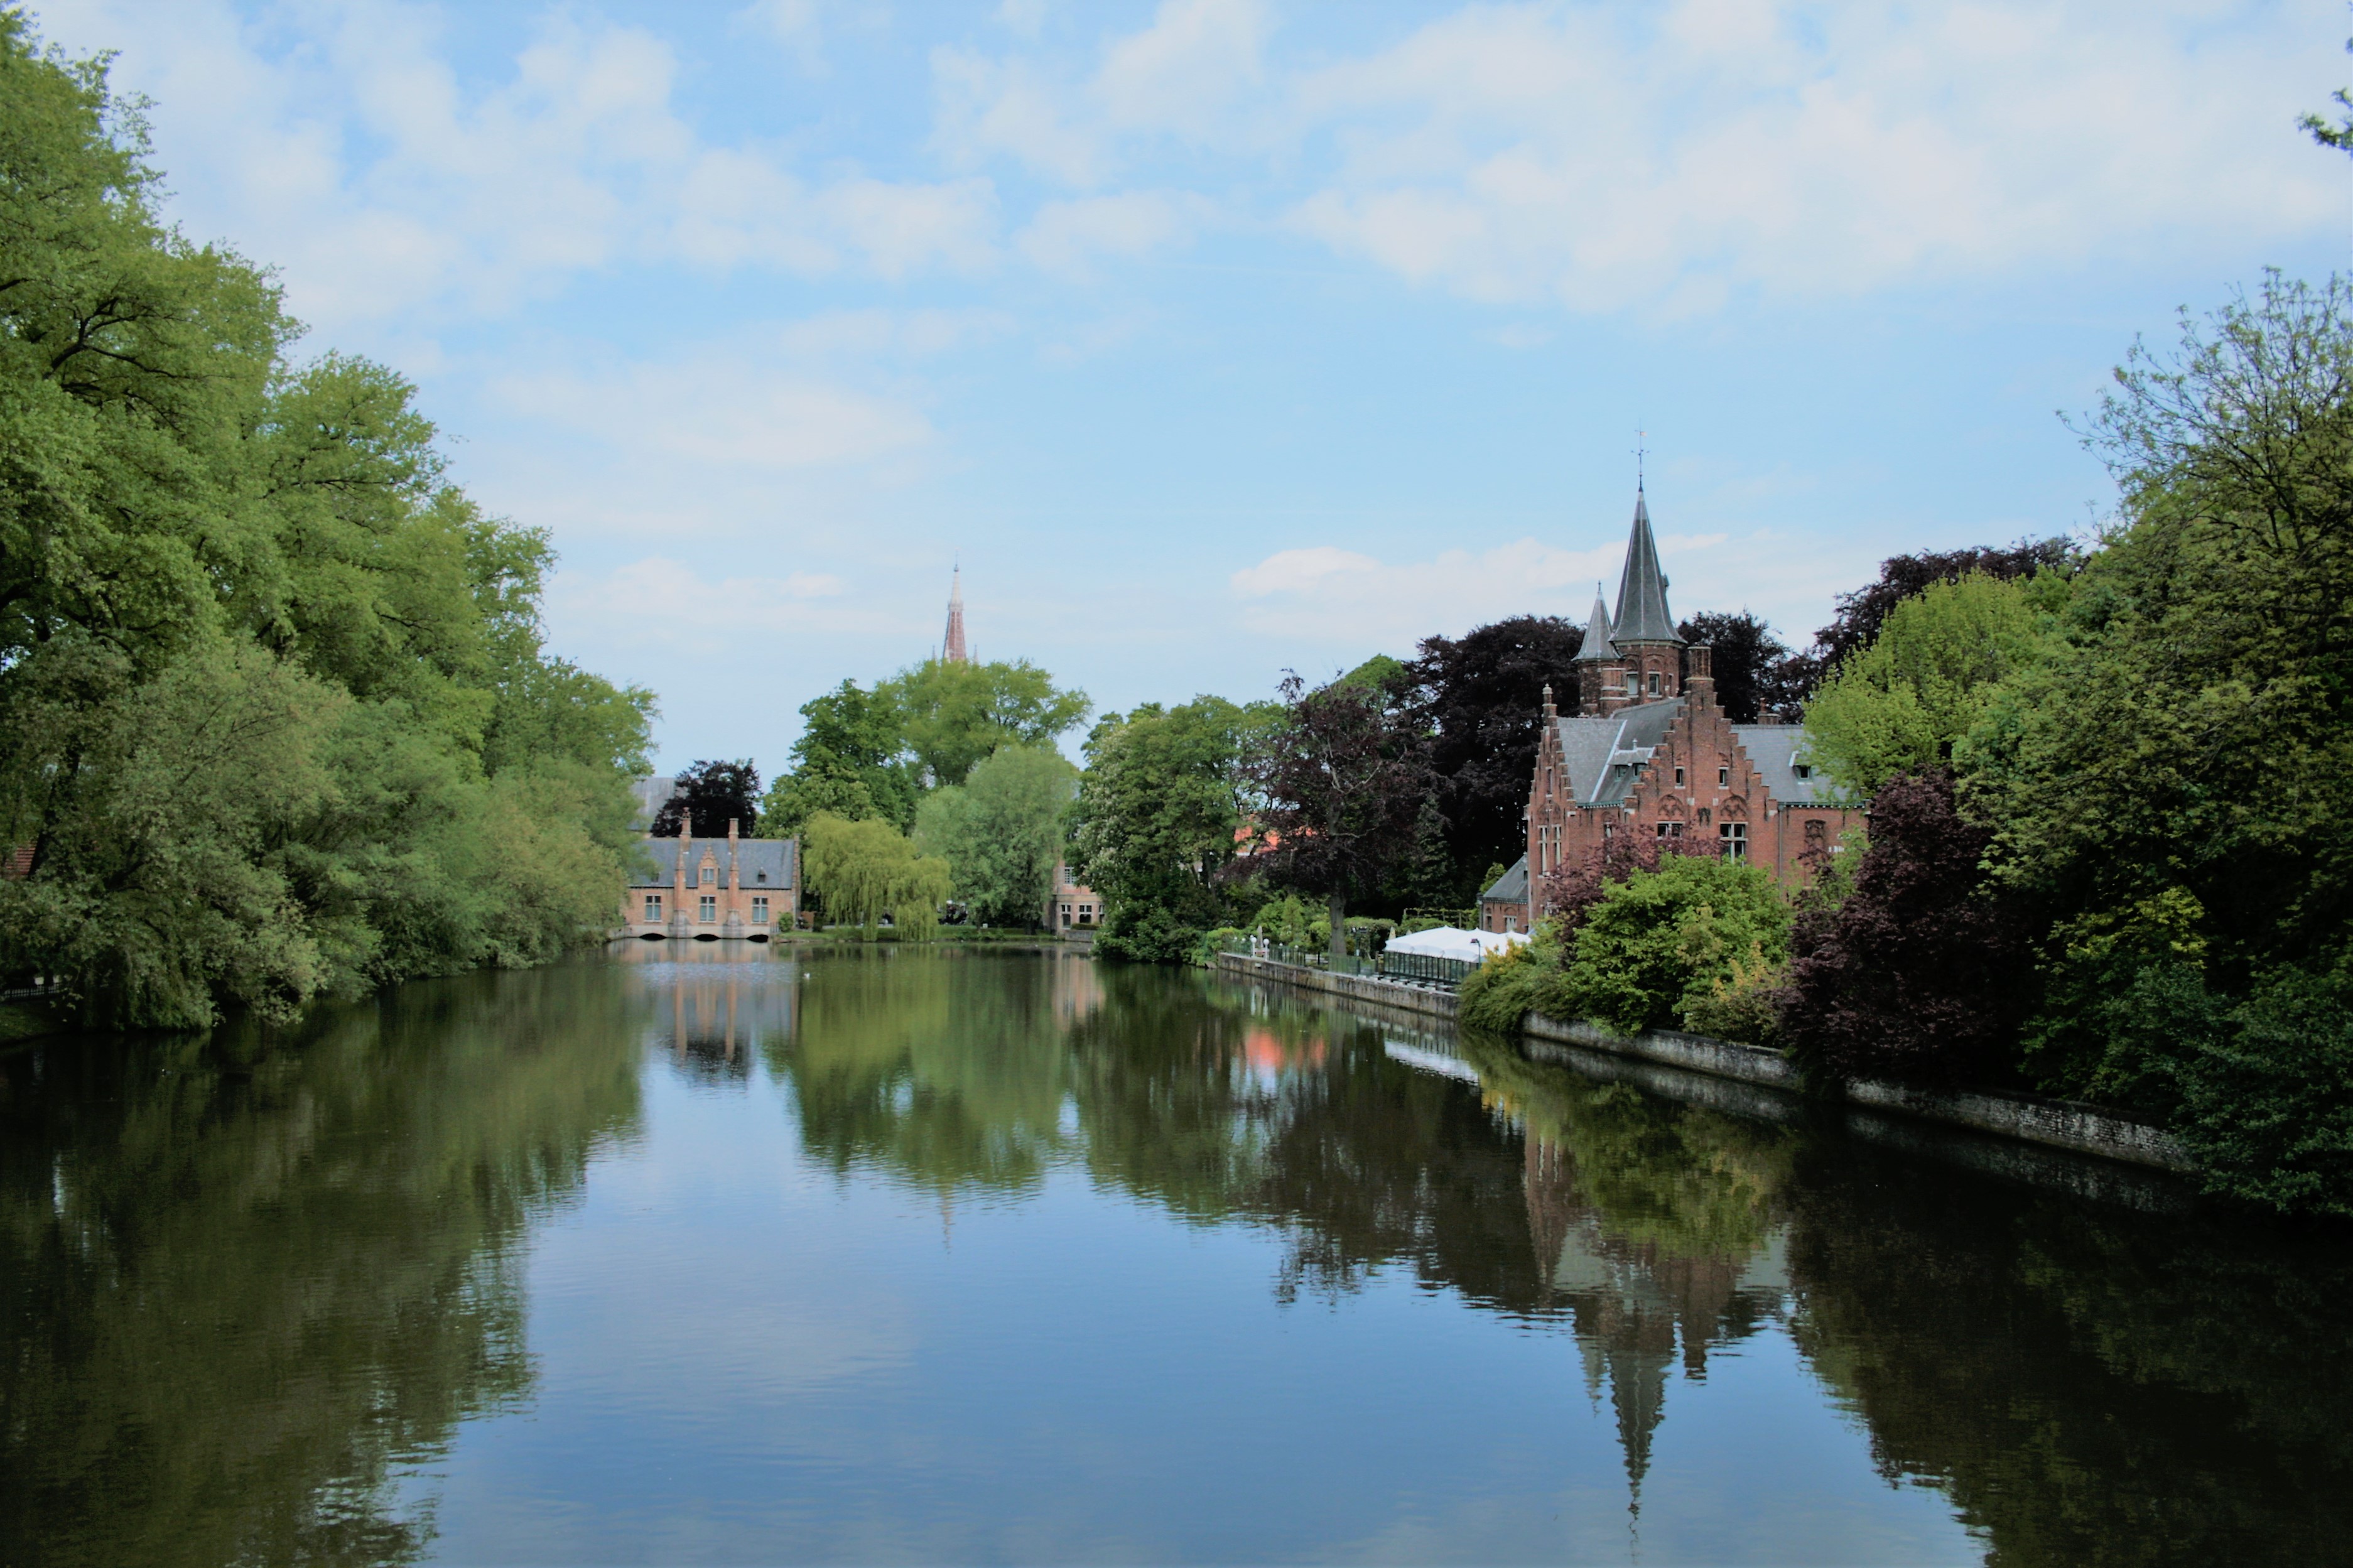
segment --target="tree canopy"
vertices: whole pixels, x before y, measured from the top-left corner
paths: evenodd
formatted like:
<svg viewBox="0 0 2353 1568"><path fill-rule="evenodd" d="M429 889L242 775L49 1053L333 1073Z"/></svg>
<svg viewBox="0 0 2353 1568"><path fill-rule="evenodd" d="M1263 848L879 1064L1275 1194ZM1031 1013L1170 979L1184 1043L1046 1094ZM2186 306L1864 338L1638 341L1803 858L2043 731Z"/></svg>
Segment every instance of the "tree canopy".
<svg viewBox="0 0 2353 1568"><path fill-rule="evenodd" d="M1046 747L1084 721L1092 706L1083 691L1058 689L1049 673L1026 660L984 664L933 658L903 671L879 686L875 696L892 708L906 749L931 785L962 784L976 764L1003 746Z"/></svg>
<svg viewBox="0 0 2353 1568"><path fill-rule="evenodd" d="M86 1021L128 1026L207 1025L230 1005L283 1015L321 993L483 963L529 963L609 925L628 837L628 773L643 768L652 701L544 654L537 609L550 552L544 533L486 517L451 484L410 385L385 367L332 353L303 363L269 274L227 251L191 243L154 216L157 180L137 117L109 94L102 61L70 62L40 52L20 13L0 15L0 837L32 850L29 876L0 883L0 974L59 976Z"/></svg>
<svg viewBox="0 0 2353 1568"><path fill-rule="evenodd" d="M1078 770L1058 752L1043 747L1005 746L973 767L963 784L944 786L926 796L919 809L915 839L923 850L944 859L953 869L954 897L964 903L976 920L991 926L1036 925L1051 888L1051 874L1064 852L1071 805L1077 792Z"/></svg>
<svg viewBox="0 0 2353 1568"><path fill-rule="evenodd" d="M1453 862L1450 903L1476 898L1475 875L1494 861L1508 866L1525 850L1525 814L1540 738L1543 690L1550 684L1561 713L1577 711L1577 686L1573 661L1583 642L1582 629L1559 616L1521 616L1477 627L1459 638L1425 638L1409 674L1423 694L1431 731L1430 763L1439 782L1434 803Z"/></svg>
<svg viewBox="0 0 2353 1568"><path fill-rule="evenodd" d="M742 837L757 837L760 825L758 770L748 758L733 761L702 760L692 763L674 775L676 793L659 809L649 830L655 837L676 837L684 825L695 837L725 837L732 823Z"/></svg>

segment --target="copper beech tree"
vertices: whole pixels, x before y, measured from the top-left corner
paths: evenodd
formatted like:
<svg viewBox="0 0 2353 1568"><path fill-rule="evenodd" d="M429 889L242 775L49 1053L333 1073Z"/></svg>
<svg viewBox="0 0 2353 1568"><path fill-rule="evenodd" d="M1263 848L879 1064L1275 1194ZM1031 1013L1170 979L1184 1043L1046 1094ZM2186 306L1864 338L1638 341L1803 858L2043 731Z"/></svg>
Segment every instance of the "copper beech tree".
<svg viewBox="0 0 2353 1568"><path fill-rule="evenodd" d="M1405 676L1366 681L1342 680L1313 690L1293 671L1279 687L1286 710L1251 769L1262 804L1259 823L1271 845L1271 879L1324 899L1329 911L1333 956L1345 953L1345 918L1349 901L1374 894L1393 865L1414 847L1417 820L1435 786L1426 719Z"/></svg>

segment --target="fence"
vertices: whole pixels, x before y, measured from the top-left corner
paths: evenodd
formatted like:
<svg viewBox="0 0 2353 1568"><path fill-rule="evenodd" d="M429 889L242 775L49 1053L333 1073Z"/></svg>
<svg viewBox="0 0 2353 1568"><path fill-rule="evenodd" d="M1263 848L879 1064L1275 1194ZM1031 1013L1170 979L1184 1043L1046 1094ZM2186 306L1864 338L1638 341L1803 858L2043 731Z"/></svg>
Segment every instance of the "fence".
<svg viewBox="0 0 2353 1568"><path fill-rule="evenodd" d="M1476 962L1411 953L1383 952L1371 957L1348 954L1335 959L1324 951L1297 948L1284 943L1241 935L1221 938L1220 945L1224 952L1338 973L1381 979L1451 991L1477 966Z"/></svg>

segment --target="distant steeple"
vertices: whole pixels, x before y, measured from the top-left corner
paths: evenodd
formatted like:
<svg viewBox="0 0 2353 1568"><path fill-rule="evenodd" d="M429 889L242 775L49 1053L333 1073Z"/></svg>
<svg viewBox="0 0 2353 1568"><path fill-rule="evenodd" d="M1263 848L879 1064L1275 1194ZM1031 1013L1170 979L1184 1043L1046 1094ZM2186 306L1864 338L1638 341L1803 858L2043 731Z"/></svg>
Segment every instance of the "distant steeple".
<svg viewBox="0 0 2353 1568"><path fill-rule="evenodd" d="M1579 651L1572 663L1607 662L1619 657L1613 645L1611 621L1602 595L1600 585L1597 584L1593 607Z"/></svg>
<svg viewBox="0 0 2353 1568"><path fill-rule="evenodd" d="M1666 600L1667 580L1661 570L1644 496L1640 488L1616 610L1611 624L1610 639L1622 652L1629 644L1647 643L1682 644Z"/></svg>
<svg viewBox="0 0 2353 1568"><path fill-rule="evenodd" d="M944 662L968 662L963 605L960 586L960 564L952 570L951 597L948 604L945 634L942 656Z"/></svg>

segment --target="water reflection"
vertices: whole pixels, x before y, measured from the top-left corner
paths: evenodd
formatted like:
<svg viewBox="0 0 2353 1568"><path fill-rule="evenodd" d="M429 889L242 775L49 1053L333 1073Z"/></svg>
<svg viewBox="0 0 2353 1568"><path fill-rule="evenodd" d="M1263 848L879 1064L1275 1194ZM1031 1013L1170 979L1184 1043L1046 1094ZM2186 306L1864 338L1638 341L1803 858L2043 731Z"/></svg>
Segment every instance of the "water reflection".
<svg viewBox="0 0 2353 1568"><path fill-rule="evenodd" d="M10 1563L401 1562L423 1551L431 1521L392 1510L387 1474L445 1446L459 1421L527 1399L533 1386L514 1246L533 1217L573 1194L592 1146L629 1131L638 1109L635 1026L613 973L572 970L412 985L396 1005L336 1011L292 1040L234 1035L177 1047L90 1040L0 1058L0 1561Z"/></svg>
<svg viewBox="0 0 2353 1568"><path fill-rule="evenodd" d="M81 1042L0 1059L0 1562L408 1561L437 1551L431 1508L400 1502L395 1478L438 1464L468 1475L459 1430L525 1408L554 1424L547 1309L525 1286L526 1241L587 1193L599 1149L666 1184L701 1203L570 1235L570 1364L626 1363L669 1310L665 1270L791 1331L671 1335L677 1387L725 1342L732 1387L839 1388L821 1429L904 1410L857 1453L932 1455L924 1463L829 1456L807 1490L760 1471L726 1556L772 1558L817 1538L852 1556L873 1508L905 1509L941 1460L1027 1433L1026 1466L975 1483L915 1555L1024 1555L985 1531L1063 1500L1018 1488L1093 1461L1053 1447L1065 1428L1133 1451L1129 1480L1098 1488L1094 1541L1135 1555L1186 1556L1180 1526L1151 1523L1149 1480L1211 1435L1103 1413L1097 1379L1057 1406L1047 1363L1018 1360L1025 1317L1094 1331L1136 1308L1102 1258L1147 1271L1197 1341L1109 1359L1139 1412L1196 1395L1258 1426L1301 1416L1271 1402L1268 1312L1293 1329L1393 1313L1398 1291L1448 1310L1316 1393L1359 1421L1411 1421L1411 1443L1461 1456L1466 1493L1507 1464L1486 1449L1498 1406L1471 1392L1479 1370L1556 1346L1559 1412L1592 1416L1598 1482L1653 1536L1704 1500L1736 1521L1704 1554L1738 1561L1740 1519L1795 1510L1777 1549L1826 1540L1898 1483L1935 1489L1994 1562L2031 1564L2335 1560L2353 1525L2353 1306L2345 1234L2105 1206L1854 1142L1796 1111L1762 1120L1527 1060L1510 1044L1337 1010L1197 974L1100 966L1082 956L642 944L601 963L427 984L320 1019L300 1037L162 1047ZM747 1272L745 1227L771 1224L746 1168L813 1171L844 1227L888 1228L891 1206L987 1209L1003 1276L962 1275L936 1236L920 1265L865 1232L773 1229L781 1284ZM892 1355L837 1360L917 1377L892 1405L876 1371L784 1377L768 1360L861 1312L825 1268L880 1269L857 1300L895 1311ZM1868 1435L1820 1503L1771 1493L1778 1433L1819 1430L1828 1407ZM1311 1483L1231 1517L1236 1555L1282 1555L1349 1538L1329 1528L1282 1548ZM1762 1446L1697 1466L1728 1384L1765 1405ZM1170 1237L1247 1241L1247 1304L1187 1282L1205 1266ZM689 1424L648 1473L698 1475L749 1441ZM746 1125L756 1158L659 1141L649 1103L691 1107L691 1139ZM981 1331L957 1369L923 1359L949 1331L910 1303L934 1287ZM961 1406L978 1427L950 1430L940 1389L997 1358L1013 1371ZM640 1439L604 1383L579 1453ZM633 1279L633 1340L586 1311ZM1559 1437L1510 1451L1536 1470L1572 1464ZM1563 1509L1556 1477L1491 1506ZM1794 1382L1726 1376L1781 1357ZM1387 1379L1409 1394L1352 1404L1356 1385ZM1461 1389L1424 1374L1444 1348ZM1411 1555L1461 1555L1441 1531ZM1373 1552L1386 1519L1349 1520ZM794 1535L832 1507L834 1534ZM663 1247L649 1270L628 1237Z"/></svg>

